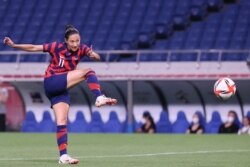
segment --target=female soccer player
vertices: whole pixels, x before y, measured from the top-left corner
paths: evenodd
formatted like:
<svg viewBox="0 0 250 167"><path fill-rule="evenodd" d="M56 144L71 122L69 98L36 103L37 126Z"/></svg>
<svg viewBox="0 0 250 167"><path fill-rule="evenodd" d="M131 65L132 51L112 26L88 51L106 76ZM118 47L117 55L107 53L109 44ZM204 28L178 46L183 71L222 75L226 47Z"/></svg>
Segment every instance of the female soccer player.
<svg viewBox="0 0 250 167"><path fill-rule="evenodd" d="M70 99L68 92L68 88L69 89L85 80L87 83L89 88L96 98L95 106L99 107L105 105L113 105L117 103L117 100L112 98L107 97L102 94L98 80L95 73L92 69L88 68L84 69L75 69L80 60L85 55L95 60L100 60L100 56L90 48L83 44L80 44L80 34L78 30L71 25L67 25L65 33L65 42L57 42L47 43L42 45L24 44L16 44L8 37L4 38L3 42L9 46L16 49L32 52L37 52L41 51L45 52L49 52L52 58L48 67L45 73L44 82L44 87L46 95L51 102L51 106L55 114L56 121L57 127L57 141L60 154L59 163L66 164L77 164L80 160L70 157L67 153L67 119L69 111Z"/></svg>

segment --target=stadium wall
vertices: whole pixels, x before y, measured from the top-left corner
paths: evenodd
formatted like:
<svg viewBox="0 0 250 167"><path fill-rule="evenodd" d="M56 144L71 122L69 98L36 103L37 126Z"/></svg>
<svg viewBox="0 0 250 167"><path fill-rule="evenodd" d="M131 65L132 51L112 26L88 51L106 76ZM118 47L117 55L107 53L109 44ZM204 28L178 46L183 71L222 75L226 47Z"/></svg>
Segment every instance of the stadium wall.
<svg viewBox="0 0 250 167"><path fill-rule="evenodd" d="M222 121L225 121L228 110L234 110L237 112L240 122L242 120L242 116L250 112L250 104L249 100L250 90L248 90L249 80L235 80L237 87L237 94L227 101L218 100L213 93L213 88L214 80L197 80L189 81L183 80L161 81L157 81L134 81L133 84L134 90L133 94L134 98L133 105L134 128L142 123L143 123L142 116L143 112L148 111L151 113L156 123L160 122L161 112L166 112L170 123L173 124L177 121L179 112L184 112L187 122L191 122L192 115L196 112L200 112L204 117L207 123L210 122L213 112L219 112ZM73 88L70 92L72 105L69 116L69 120L71 123L76 121L78 112L82 113L86 122L91 125L93 113L97 113L100 115L102 123L105 124L109 123L111 113L115 112L117 116L118 120L121 124L126 124L127 118L127 85L125 81L102 81L101 84L105 94L118 98L119 103L117 106L98 108L94 107L94 99L90 91L88 91L86 84L82 84ZM44 113L48 111L53 122L54 120L54 116L50 107L50 105L44 93L42 82L11 82L21 94L21 99L24 103L26 113L33 112L35 116L35 122L40 123L43 121ZM126 132L124 128L121 132ZM15 111L20 114L19 110Z"/></svg>
<svg viewBox="0 0 250 167"><path fill-rule="evenodd" d="M135 62L113 63L84 63L80 64L78 68L93 68L96 72L101 80L126 80L130 79L135 80L199 80L216 79L222 77L229 77L233 79L250 79L249 67L246 62L234 62L225 61L221 62L158 62L143 62L139 63ZM45 70L48 64L46 63L3 63L0 67L0 81L42 81Z"/></svg>

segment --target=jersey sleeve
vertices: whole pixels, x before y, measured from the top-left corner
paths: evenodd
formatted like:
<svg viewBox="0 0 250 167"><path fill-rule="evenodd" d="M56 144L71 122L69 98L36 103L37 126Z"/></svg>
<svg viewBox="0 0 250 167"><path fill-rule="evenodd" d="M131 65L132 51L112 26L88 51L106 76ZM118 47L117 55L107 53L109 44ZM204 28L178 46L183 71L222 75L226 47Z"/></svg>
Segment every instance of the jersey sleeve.
<svg viewBox="0 0 250 167"><path fill-rule="evenodd" d="M56 43L58 42L53 42L51 43L47 43L43 44L43 52L45 52L54 53L58 44Z"/></svg>
<svg viewBox="0 0 250 167"><path fill-rule="evenodd" d="M84 44L82 45L81 46L81 51L80 58L84 57L82 56L87 56L87 54L91 49L91 48Z"/></svg>

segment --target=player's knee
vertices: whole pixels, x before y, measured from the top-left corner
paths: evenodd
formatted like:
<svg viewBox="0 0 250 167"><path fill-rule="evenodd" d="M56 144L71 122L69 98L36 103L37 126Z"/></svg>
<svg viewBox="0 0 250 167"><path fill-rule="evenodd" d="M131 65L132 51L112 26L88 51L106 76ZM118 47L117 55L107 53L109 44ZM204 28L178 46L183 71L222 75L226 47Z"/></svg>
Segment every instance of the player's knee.
<svg viewBox="0 0 250 167"><path fill-rule="evenodd" d="M86 74L90 72L94 72L91 68L87 68L85 72Z"/></svg>
<svg viewBox="0 0 250 167"><path fill-rule="evenodd" d="M85 68L84 77L85 77L89 75L91 75L95 74L94 70L93 70L90 68L86 69Z"/></svg>
<svg viewBox="0 0 250 167"><path fill-rule="evenodd" d="M67 118L58 118L57 121L57 125L66 125L68 121Z"/></svg>

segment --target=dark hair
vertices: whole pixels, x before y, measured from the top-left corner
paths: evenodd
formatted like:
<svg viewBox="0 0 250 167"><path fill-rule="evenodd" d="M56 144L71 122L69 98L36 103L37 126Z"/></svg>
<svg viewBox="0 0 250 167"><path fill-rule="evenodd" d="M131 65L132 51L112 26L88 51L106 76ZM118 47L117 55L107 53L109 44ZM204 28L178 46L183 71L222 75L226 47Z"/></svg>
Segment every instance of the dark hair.
<svg viewBox="0 0 250 167"><path fill-rule="evenodd" d="M151 123L152 124L154 125L155 124L153 118L150 113L149 111L145 111L143 114L143 118L148 119Z"/></svg>
<svg viewBox="0 0 250 167"><path fill-rule="evenodd" d="M66 25L65 28L65 37L64 35L65 39L68 39L70 35L75 34L79 34L79 32L74 26L70 25Z"/></svg>
<svg viewBox="0 0 250 167"><path fill-rule="evenodd" d="M233 114L236 119L238 117L237 114L234 110L230 110L229 113Z"/></svg>
<svg viewBox="0 0 250 167"><path fill-rule="evenodd" d="M147 118L151 117L151 114L147 111L145 111L143 114L144 119L145 118Z"/></svg>

